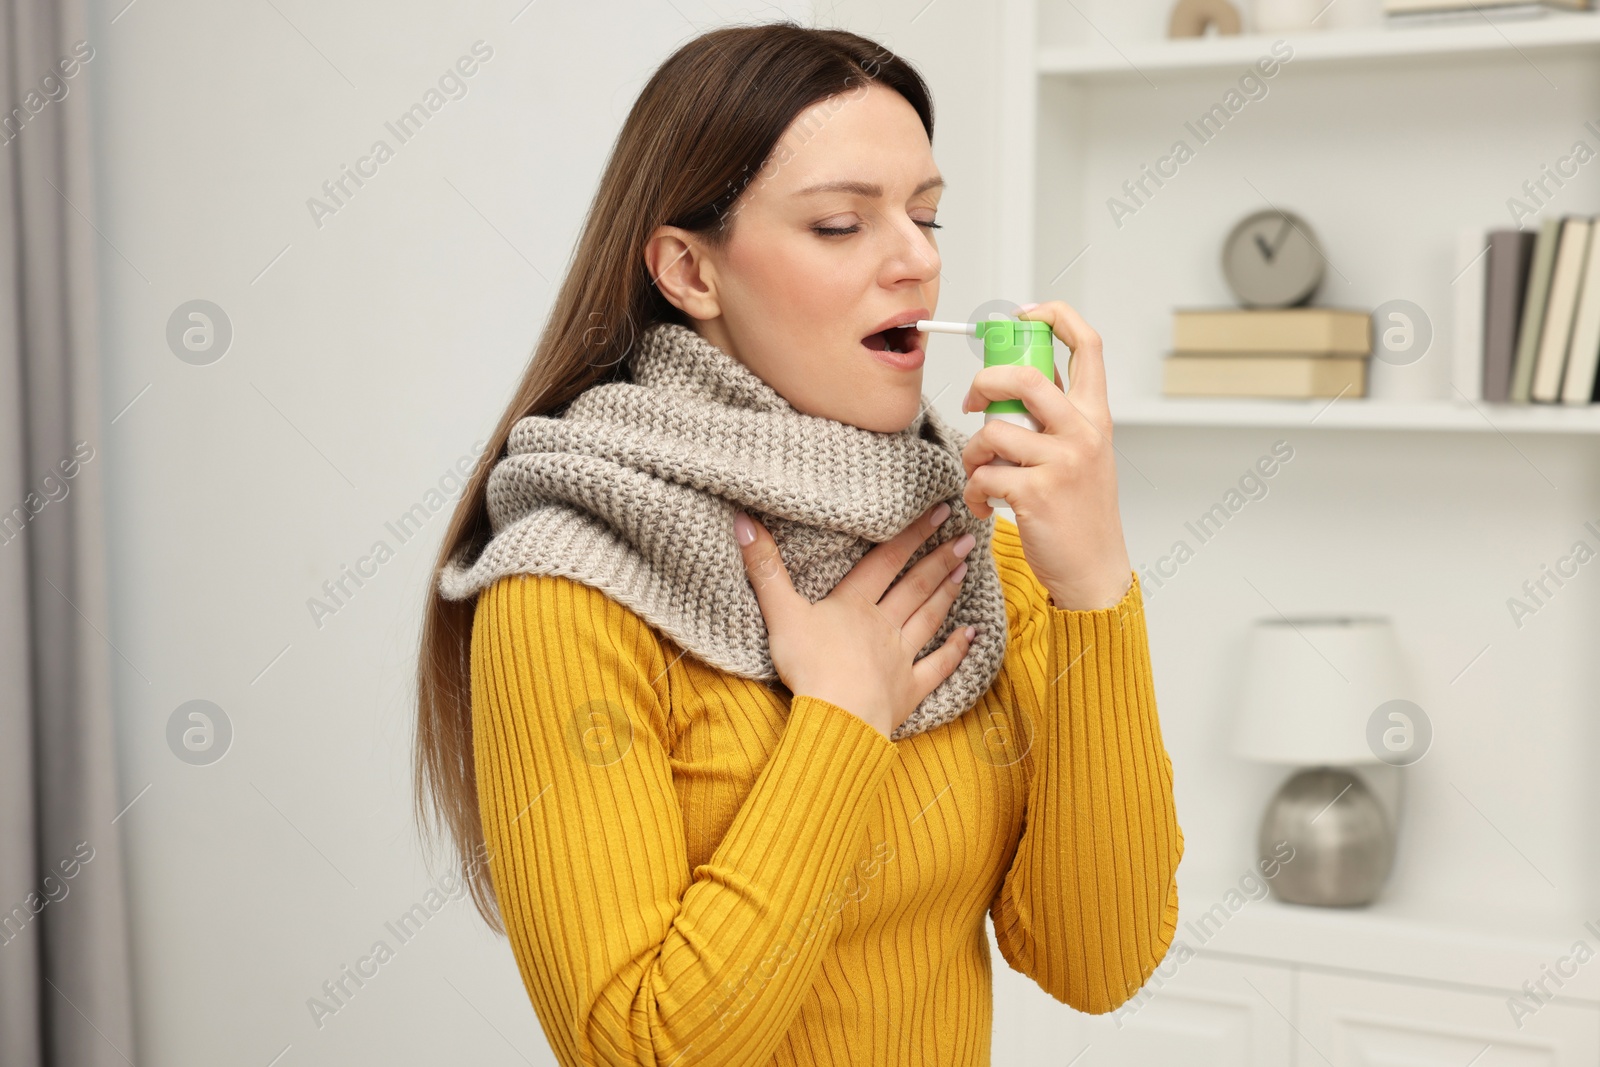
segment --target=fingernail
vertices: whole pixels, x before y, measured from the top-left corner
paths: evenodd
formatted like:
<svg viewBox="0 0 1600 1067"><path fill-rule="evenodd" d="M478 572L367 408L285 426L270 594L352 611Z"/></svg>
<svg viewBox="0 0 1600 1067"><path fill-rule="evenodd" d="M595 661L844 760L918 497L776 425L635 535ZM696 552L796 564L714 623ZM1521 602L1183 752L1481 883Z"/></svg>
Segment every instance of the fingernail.
<svg viewBox="0 0 1600 1067"><path fill-rule="evenodd" d="M952 551L956 558L962 558L970 552L975 545L976 541L975 536L969 532L960 537L952 546Z"/></svg>
<svg viewBox="0 0 1600 1067"><path fill-rule="evenodd" d="M750 518L742 511L736 511L734 517L734 526L736 537L741 545L749 545L754 541L756 534L754 525Z"/></svg>
<svg viewBox="0 0 1600 1067"><path fill-rule="evenodd" d="M932 525L936 527L948 518L951 509L947 502L941 502L934 510L931 516Z"/></svg>
<svg viewBox="0 0 1600 1067"><path fill-rule="evenodd" d="M1018 313L1029 312L1040 305L1036 302L1025 304L1017 309Z"/></svg>
<svg viewBox="0 0 1600 1067"><path fill-rule="evenodd" d="M965 630L965 636L970 641L975 637L977 632L976 627L972 626L968 626Z"/></svg>
<svg viewBox="0 0 1600 1067"><path fill-rule="evenodd" d="M949 576L949 580L953 582L959 582L968 570L968 564L964 561L953 569Z"/></svg>

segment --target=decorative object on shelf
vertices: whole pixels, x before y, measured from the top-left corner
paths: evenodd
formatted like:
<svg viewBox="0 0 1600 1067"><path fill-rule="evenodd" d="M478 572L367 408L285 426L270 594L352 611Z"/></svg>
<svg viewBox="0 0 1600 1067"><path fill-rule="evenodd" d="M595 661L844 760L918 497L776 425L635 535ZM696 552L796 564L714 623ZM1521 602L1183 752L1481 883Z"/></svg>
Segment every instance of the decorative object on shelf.
<svg viewBox="0 0 1600 1067"><path fill-rule="evenodd" d="M1307 31L1318 29L1318 16L1327 5L1325 0L1254 0L1252 8L1252 29L1258 32Z"/></svg>
<svg viewBox="0 0 1600 1067"><path fill-rule="evenodd" d="M1325 258L1312 228L1300 215L1271 208L1247 216L1234 226L1223 243L1221 262L1224 278L1244 309L1178 309L1174 311L1173 348L1162 364L1162 391L1165 396L1288 398L1365 397L1372 346L1370 313L1357 310L1307 307L1324 276Z"/></svg>
<svg viewBox="0 0 1600 1067"><path fill-rule="evenodd" d="M1354 309L1300 307L1296 308L1175 309L1173 316L1173 348L1163 363L1163 395L1297 398L1366 396L1367 371L1372 351L1372 321L1370 313Z"/></svg>
<svg viewBox="0 0 1600 1067"><path fill-rule="evenodd" d="M1213 28L1217 36L1238 35L1241 31L1241 17L1237 8L1227 0L1176 0L1170 15L1167 36L1174 39L1203 37Z"/></svg>
<svg viewBox="0 0 1600 1067"><path fill-rule="evenodd" d="M1288 903L1341 907L1365 905L1374 900L1393 867L1399 809L1399 786L1404 768L1380 757L1369 740L1372 718L1407 689L1407 676L1396 639L1388 619L1371 616L1325 616L1317 617L1258 619L1252 627L1245 666L1243 699L1235 724L1232 749L1243 758L1298 767L1276 792L1263 815L1257 845L1264 860L1282 840L1294 847L1294 858L1270 884L1274 896ZM1393 784L1392 795L1385 804L1355 769L1359 766L1390 777L1373 779Z"/></svg>
<svg viewBox="0 0 1600 1067"><path fill-rule="evenodd" d="M1225 280L1240 303L1247 307L1291 307L1308 303L1322 282L1325 271L1325 258L1317 238L1309 223L1295 212L1268 209L1248 215L1236 224L1225 239L1222 251L1222 268Z"/></svg>

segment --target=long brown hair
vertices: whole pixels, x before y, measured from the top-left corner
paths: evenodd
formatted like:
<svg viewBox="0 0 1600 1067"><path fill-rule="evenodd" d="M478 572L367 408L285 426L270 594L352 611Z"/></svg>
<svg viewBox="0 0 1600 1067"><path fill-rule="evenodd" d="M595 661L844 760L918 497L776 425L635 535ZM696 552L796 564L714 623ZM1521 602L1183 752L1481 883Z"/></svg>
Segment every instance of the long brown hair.
<svg viewBox="0 0 1600 1067"><path fill-rule="evenodd" d="M632 106L614 145L559 292L516 394L500 418L451 517L426 594L417 671L418 712L414 756L415 817L425 844L432 844L441 826L454 842L456 863L479 912L494 931L504 933L487 867L473 756L469 654L475 599L448 601L438 593L438 572L452 557L470 563L492 534L484 492L490 469L503 452L513 424L527 415L557 415L576 396L599 381L630 380L629 353L642 331L659 322L692 323L657 290L644 258L645 241L663 223L695 232L714 248L727 243L742 196L765 168L786 162L773 154L778 140L796 118L816 104L875 82L896 91L912 105L932 140L933 116L927 86L912 66L871 40L843 30L809 28L787 21L714 30L685 43L657 69Z"/></svg>

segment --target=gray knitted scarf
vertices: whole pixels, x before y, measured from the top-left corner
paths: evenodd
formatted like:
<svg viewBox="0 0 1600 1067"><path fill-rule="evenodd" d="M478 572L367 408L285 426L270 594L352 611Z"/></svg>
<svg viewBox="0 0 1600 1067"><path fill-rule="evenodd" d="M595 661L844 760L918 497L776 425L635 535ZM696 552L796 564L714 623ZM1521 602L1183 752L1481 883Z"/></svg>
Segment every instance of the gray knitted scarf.
<svg viewBox="0 0 1600 1067"><path fill-rule="evenodd" d="M490 471L486 492L492 536L475 561L451 560L440 572L440 592L447 600L467 599L505 574L558 574L601 590L706 662L736 676L774 682L766 625L733 532L732 512L743 508L771 532L796 590L814 603L825 597L873 545L889 540L939 501L949 502L950 516L912 555L902 573L939 544L971 531L976 539L959 595L919 657L937 649L957 626L976 625L980 632L960 664L890 736L895 742L955 719L988 691L1003 661L1008 627L1003 590L990 547L994 518L978 520L961 500L966 478L960 454L968 437L944 423L929 402L904 431L883 433L799 412L750 369L688 327L666 322L647 329L632 357L633 380L600 383L580 393L559 417L528 415L512 426L505 454Z"/></svg>

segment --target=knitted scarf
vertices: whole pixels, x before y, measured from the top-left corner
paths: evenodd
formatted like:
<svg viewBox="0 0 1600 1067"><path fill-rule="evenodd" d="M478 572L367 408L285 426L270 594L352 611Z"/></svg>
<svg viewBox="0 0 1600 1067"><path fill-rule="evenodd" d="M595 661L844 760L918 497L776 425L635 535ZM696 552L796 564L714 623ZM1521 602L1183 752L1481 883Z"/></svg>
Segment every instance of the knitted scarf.
<svg viewBox="0 0 1600 1067"><path fill-rule="evenodd" d="M776 681L766 625L733 531L732 512L743 508L771 532L795 589L813 603L825 597L872 546L892 538L940 500L950 504L950 516L912 554L901 574L938 545L972 531L976 539L960 591L938 630L916 657L937 649L954 629L975 623L979 633L960 663L890 736L895 742L955 719L989 689L1003 661L1008 628L1003 591L991 549L994 517L979 521L963 503L965 435L945 424L924 396L921 413L902 432L882 433L799 412L751 370L687 326L662 322L647 329L633 354L633 380L598 383L579 394L559 417L529 415L512 426L505 454L489 472L486 493L492 536L475 561L453 559L442 569L438 587L447 600L467 599L507 574L563 575L604 592L706 662L731 674L761 681Z"/></svg>

